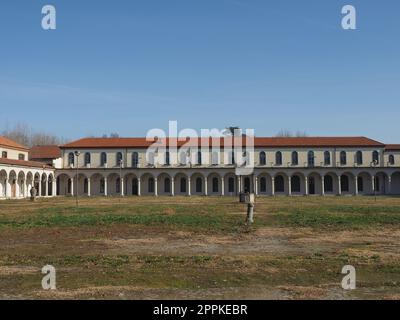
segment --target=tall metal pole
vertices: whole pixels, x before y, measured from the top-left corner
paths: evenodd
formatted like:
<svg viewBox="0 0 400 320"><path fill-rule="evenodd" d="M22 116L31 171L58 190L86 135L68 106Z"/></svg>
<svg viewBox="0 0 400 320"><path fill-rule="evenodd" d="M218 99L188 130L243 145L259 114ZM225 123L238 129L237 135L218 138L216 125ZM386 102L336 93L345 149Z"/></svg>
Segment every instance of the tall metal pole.
<svg viewBox="0 0 400 320"><path fill-rule="evenodd" d="M377 201L376 188L376 169L377 161L375 160L373 161L374 165L374 194L375 202Z"/></svg>
<svg viewBox="0 0 400 320"><path fill-rule="evenodd" d="M119 162L120 172L120 199L122 196L123 192L122 187L123 189L122 178L122 158Z"/></svg>
<svg viewBox="0 0 400 320"><path fill-rule="evenodd" d="M79 157L80 153L79 151L75 151L76 161L76 191L75 189L76 195L76 206L77 208L79 204L78 203L78 195L79 191L78 178L78 173L79 161Z"/></svg>

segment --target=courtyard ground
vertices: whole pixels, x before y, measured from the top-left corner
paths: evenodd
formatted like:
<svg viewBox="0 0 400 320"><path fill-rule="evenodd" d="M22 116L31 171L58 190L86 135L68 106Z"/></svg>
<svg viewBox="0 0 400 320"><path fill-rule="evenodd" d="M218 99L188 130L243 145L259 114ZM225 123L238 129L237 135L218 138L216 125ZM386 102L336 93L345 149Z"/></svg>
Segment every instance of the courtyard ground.
<svg viewBox="0 0 400 320"><path fill-rule="evenodd" d="M32 203L27 200L0 202L0 299L7 299L261 299L400 299L400 198L390 197L345 197L294 197L258 198L255 209L255 224L249 228L245 226L245 207L234 198L206 197L145 197L131 198L81 198L77 209L73 198L42 199ZM44 291L41 287L41 268L49 263L57 270L57 291ZM342 266L352 264L357 270L357 290L346 291L341 288Z"/></svg>

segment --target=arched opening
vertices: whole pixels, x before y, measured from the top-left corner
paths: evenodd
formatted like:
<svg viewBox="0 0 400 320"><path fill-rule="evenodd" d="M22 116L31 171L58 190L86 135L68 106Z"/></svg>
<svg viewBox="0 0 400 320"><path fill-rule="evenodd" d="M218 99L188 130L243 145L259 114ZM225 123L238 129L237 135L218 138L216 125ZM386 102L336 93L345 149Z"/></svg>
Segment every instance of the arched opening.
<svg viewBox="0 0 400 320"><path fill-rule="evenodd" d="M278 193L284 193L285 191L285 184L284 177L281 175L279 175L275 177L275 192Z"/></svg>
<svg viewBox="0 0 400 320"><path fill-rule="evenodd" d="M334 188L333 179L332 175L329 175L329 174L324 177L324 189L325 193L334 193Z"/></svg>
<svg viewBox="0 0 400 320"><path fill-rule="evenodd" d="M295 175L291 177L291 192L294 193L300 193L301 191L301 178L297 175Z"/></svg>

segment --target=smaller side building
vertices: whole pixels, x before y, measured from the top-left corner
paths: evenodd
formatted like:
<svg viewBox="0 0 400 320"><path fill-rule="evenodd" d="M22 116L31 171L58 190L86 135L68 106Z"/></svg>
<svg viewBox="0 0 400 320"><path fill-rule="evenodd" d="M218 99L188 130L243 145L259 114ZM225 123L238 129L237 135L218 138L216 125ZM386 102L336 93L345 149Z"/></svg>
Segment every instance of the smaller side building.
<svg viewBox="0 0 400 320"><path fill-rule="evenodd" d="M37 196L43 197L56 196L55 168L47 162L35 161L29 157L29 148L0 135L0 199L12 199L25 198L30 196L30 191L34 186L37 191Z"/></svg>

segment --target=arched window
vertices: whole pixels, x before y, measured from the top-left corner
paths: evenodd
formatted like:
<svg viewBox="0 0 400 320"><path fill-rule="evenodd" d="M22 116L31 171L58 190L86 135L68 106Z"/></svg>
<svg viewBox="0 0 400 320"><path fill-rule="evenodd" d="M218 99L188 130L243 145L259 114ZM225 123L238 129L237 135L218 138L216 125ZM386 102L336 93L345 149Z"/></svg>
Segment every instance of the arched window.
<svg viewBox="0 0 400 320"><path fill-rule="evenodd" d="M379 164L379 152L377 151L373 151L372 158L373 162L376 162L374 163Z"/></svg>
<svg viewBox="0 0 400 320"><path fill-rule="evenodd" d="M356 154L356 161L357 165L362 165L363 161L363 160L362 152L361 151L357 151Z"/></svg>
<svg viewBox="0 0 400 320"><path fill-rule="evenodd" d="M301 192L301 181L299 176L296 175L291 178L291 192L297 192L297 193Z"/></svg>
<svg viewBox="0 0 400 320"><path fill-rule="evenodd" d="M122 179L118 178L116 180L116 192L117 194L121 193L121 180Z"/></svg>
<svg viewBox="0 0 400 320"><path fill-rule="evenodd" d="M267 186L266 179L265 177L261 177L260 182L260 191L261 193L265 193L267 190Z"/></svg>
<svg viewBox="0 0 400 320"><path fill-rule="evenodd" d="M340 164L342 165L346 165L347 163L347 155L345 151L341 151L340 154Z"/></svg>
<svg viewBox="0 0 400 320"><path fill-rule="evenodd" d="M202 153L203 152L199 151L197 153L197 163L198 165L202 165Z"/></svg>
<svg viewBox="0 0 400 320"><path fill-rule="evenodd" d="M341 191L344 192L349 192L349 179L347 175L342 175L340 179L341 179Z"/></svg>
<svg viewBox="0 0 400 320"><path fill-rule="evenodd" d="M363 179L362 177L358 177L357 179L358 189L359 192L363 192L364 190Z"/></svg>
<svg viewBox="0 0 400 320"><path fill-rule="evenodd" d="M171 182L169 178L165 178L164 183L164 192L166 193L170 193L171 191Z"/></svg>
<svg viewBox="0 0 400 320"><path fill-rule="evenodd" d="M284 180L283 176L279 175L280 176L275 177L275 192L284 192Z"/></svg>
<svg viewBox="0 0 400 320"><path fill-rule="evenodd" d="M165 153L165 165L169 166L170 164L170 153L171 152L167 151Z"/></svg>
<svg viewBox="0 0 400 320"><path fill-rule="evenodd" d="M152 178L149 178L148 183L148 192L150 193L154 193L155 187L154 189L155 185L155 181L154 178L150 177Z"/></svg>
<svg viewBox="0 0 400 320"><path fill-rule="evenodd" d="M86 151L84 159L85 165L86 166L90 164L91 162L91 155L88 151L87 153Z"/></svg>
<svg viewBox="0 0 400 320"><path fill-rule="evenodd" d="M122 163L123 157L121 152L117 152L116 157L116 165L118 166L122 165Z"/></svg>
<svg viewBox="0 0 400 320"><path fill-rule="evenodd" d="M298 165L298 152L294 151L292 153L292 165Z"/></svg>
<svg viewBox="0 0 400 320"><path fill-rule="evenodd" d="M279 150L277 153L276 151L275 158L275 164L278 165L282 165L282 154Z"/></svg>
<svg viewBox="0 0 400 320"><path fill-rule="evenodd" d="M187 187L187 182L186 178L181 178L180 181L180 192L182 193L186 193Z"/></svg>
<svg viewBox="0 0 400 320"><path fill-rule="evenodd" d="M324 165L327 166L331 164L331 156L329 151L325 151L324 154Z"/></svg>
<svg viewBox="0 0 400 320"><path fill-rule="evenodd" d="M24 161L25 159L25 155L23 154L19 154L18 156L18 160L20 160Z"/></svg>
<svg viewBox="0 0 400 320"><path fill-rule="evenodd" d="M308 154L308 166L313 167L315 164L315 156L313 151L309 151Z"/></svg>
<svg viewBox="0 0 400 320"><path fill-rule="evenodd" d="M228 192L231 193L235 192L235 179L232 177L231 176L228 180Z"/></svg>
<svg viewBox="0 0 400 320"><path fill-rule="evenodd" d="M332 176L328 175L324 177L324 188L325 192L333 192L333 180Z"/></svg>
<svg viewBox="0 0 400 320"><path fill-rule="evenodd" d="M102 152L101 155L101 159L100 163L101 161L101 166L105 166L107 163L107 154L104 152Z"/></svg>
<svg viewBox="0 0 400 320"><path fill-rule="evenodd" d="M219 153L217 151L213 151L212 154L212 165L218 165L219 163Z"/></svg>
<svg viewBox="0 0 400 320"><path fill-rule="evenodd" d="M263 150L261 153L260 151L259 158L260 165L266 165L266 154Z"/></svg>
<svg viewBox="0 0 400 320"><path fill-rule="evenodd" d="M219 187L218 178L214 177L212 180L212 192L214 193L218 193L219 191Z"/></svg>
<svg viewBox="0 0 400 320"><path fill-rule="evenodd" d="M139 157L138 152L133 152L132 155L132 166L133 168L137 168L139 164Z"/></svg>
<svg viewBox="0 0 400 320"><path fill-rule="evenodd" d="M2 158L7 158L8 157L8 153L5 151L3 151L2 154Z"/></svg>
<svg viewBox="0 0 400 320"><path fill-rule="evenodd" d="M75 162L75 158L74 153L70 152L68 156L68 164L69 166L73 166Z"/></svg>
<svg viewBox="0 0 400 320"><path fill-rule="evenodd" d="M395 163L394 155L389 155L389 163L390 165L394 165Z"/></svg>
<svg viewBox="0 0 400 320"><path fill-rule="evenodd" d="M196 180L196 191L197 193L201 193L202 191L202 178L198 177Z"/></svg>

